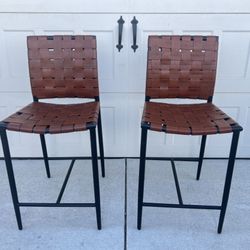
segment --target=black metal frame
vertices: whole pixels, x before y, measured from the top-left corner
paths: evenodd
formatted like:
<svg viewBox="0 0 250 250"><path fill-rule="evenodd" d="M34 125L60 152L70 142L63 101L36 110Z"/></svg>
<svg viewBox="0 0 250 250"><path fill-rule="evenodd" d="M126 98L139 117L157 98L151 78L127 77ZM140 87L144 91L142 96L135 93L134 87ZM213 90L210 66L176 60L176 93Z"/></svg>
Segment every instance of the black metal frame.
<svg viewBox="0 0 250 250"><path fill-rule="evenodd" d="M220 210L220 214L217 232L219 235L222 231L223 224L227 206L231 184L232 177L234 168L235 158L238 144L239 134L242 129L241 127L234 129L232 139L227 169L222 200L221 205L202 205L184 204L182 199L180 187L174 162L174 159L170 159L173 173L177 193L178 201L180 201L176 204L163 203L143 202L144 190L145 170L146 156L147 134L149 129L148 124L142 124L141 139L140 159L139 172L138 198L137 226L138 230L142 229L141 228L142 220L142 211L143 207L163 207L178 208L201 209L207 209ZM206 135L203 135L202 138L199 158L198 159L198 165L196 178L199 180L204 155L206 140Z"/></svg>
<svg viewBox="0 0 250 250"><path fill-rule="evenodd" d="M105 169L104 152L103 139L102 126L101 115L101 111L99 111L98 126L97 124L98 134L99 148L101 164L101 169L102 177L105 177Z"/></svg>
<svg viewBox="0 0 250 250"><path fill-rule="evenodd" d="M44 134L40 134L40 139L42 148L44 161L46 170L47 177L49 178L51 177L49 165L48 158L46 143Z"/></svg>
<svg viewBox="0 0 250 250"><path fill-rule="evenodd" d="M21 218L20 207L84 207L95 207L96 209L97 228L100 230L102 226L101 225L101 216L100 193L99 183L98 162L96 138L96 124L90 125L88 129L90 133L91 151L92 167L93 175L94 191L95 203L60 203L64 192L76 159L72 159L71 163L57 199L55 203L49 203L27 202L19 202L17 189L14 174L12 162L6 130L4 123L0 123L0 133L4 156L5 161L6 165L8 178L11 192L13 204L15 212L18 228L20 231L23 228ZM101 116L99 113L98 124L98 133L100 152L102 174L103 178L105 175L104 154L102 133ZM50 171L49 166L48 157L44 135L40 135L41 142L47 176L49 179L50 175Z"/></svg>

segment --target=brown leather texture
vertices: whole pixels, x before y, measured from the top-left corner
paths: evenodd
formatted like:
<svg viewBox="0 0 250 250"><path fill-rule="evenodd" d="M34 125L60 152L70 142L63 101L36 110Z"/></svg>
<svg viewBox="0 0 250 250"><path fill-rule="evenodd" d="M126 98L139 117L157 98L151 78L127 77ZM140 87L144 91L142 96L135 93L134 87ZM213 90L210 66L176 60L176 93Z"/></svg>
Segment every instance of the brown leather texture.
<svg viewBox="0 0 250 250"><path fill-rule="evenodd" d="M97 63L96 40L96 36L88 36L78 35L76 36L62 35L56 36L29 36L27 39L29 68L32 93L34 97L39 99L50 98L76 97L83 98L94 98L99 96L98 84Z"/></svg>
<svg viewBox="0 0 250 250"><path fill-rule="evenodd" d="M243 130L236 122L217 107L211 103L193 104L171 104L151 102L145 102L142 120L142 126L145 126L152 130L157 131L161 131L169 133L177 134L198 135L204 135L222 133L229 133L236 129Z"/></svg>
<svg viewBox="0 0 250 250"><path fill-rule="evenodd" d="M213 96L216 74L218 43L218 37L214 36L175 36L169 35L167 36L149 36L148 45L148 60L147 69L146 96L153 98L177 98L208 99Z"/></svg>
<svg viewBox="0 0 250 250"><path fill-rule="evenodd" d="M96 126L98 118L99 112L99 102L91 102L79 104L69 104L65 105L59 104L51 104L47 103L33 102L27 106L3 120L3 122L8 130L42 134L48 133L52 134L78 131L82 131L87 129L93 126Z"/></svg>

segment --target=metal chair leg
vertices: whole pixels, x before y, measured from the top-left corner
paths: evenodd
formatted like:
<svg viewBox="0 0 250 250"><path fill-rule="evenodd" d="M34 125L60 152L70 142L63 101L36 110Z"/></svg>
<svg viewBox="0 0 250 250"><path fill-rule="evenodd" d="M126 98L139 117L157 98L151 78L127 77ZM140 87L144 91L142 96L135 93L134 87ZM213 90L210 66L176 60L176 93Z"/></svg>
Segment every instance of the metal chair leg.
<svg viewBox="0 0 250 250"><path fill-rule="evenodd" d="M147 128L142 128L141 137L141 142L140 157L139 176L138 196L138 204L137 223L137 227L139 231L141 228L142 216L143 200L144 188L145 170L146 153L147 137Z"/></svg>
<svg viewBox="0 0 250 250"><path fill-rule="evenodd" d="M40 134L40 138L42 147L43 155L45 166L48 179L49 178L51 177L49 165L48 158L47 150L46 145L45 136L42 134Z"/></svg>
<svg viewBox="0 0 250 250"><path fill-rule="evenodd" d="M92 161L93 177L94 187L95 205L96 209L97 227L100 230L102 226L101 225L101 215L100 196L99 183L98 164L97 152L96 139L96 132L95 128L90 128L90 137L91 145Z"/></svg>
<svg viewBox="0 0 250 250"><path fill-rule="evenodd" d="M196 180L199 180L201 172L202 165L203 161L204 153L205 149L206 141L207 136L205 135L202 136L201 145L199 159L197 171Z"/></svg>
<svg viewBox="0 0 250 250"><path fill-rule="evenodd" d="M235 160L238 143L239 135L240 131L235 131L233 134L230 152L229 157L228 165L227 170L226 177L223 194L221 209L218 227L217 232L220 233L222 232L222 229L225 215L228 201L231 184L232 177L233 173Z"/></svg>
<svg viewBox="0 0 250 250"><path fill-rule="evenodd" d="M102 112L99 112L98 125L98 132L99 148L100 153L101 165L102 177L105 177L105 169L104 154L103 139L102 130L101 113Z"/></svg>
<svg viewBox="0 0 250 250"><path fill-rule="evenodd" d="M2 145L6 166L9 183L12 197L13 204L15 212L17 222L19 231L20 230L22 230L22 224L20 210L19 204L17 190L14 175L12 163L10 153L7 135L6 132L7 131L3 128L0 128Z"/></svg>

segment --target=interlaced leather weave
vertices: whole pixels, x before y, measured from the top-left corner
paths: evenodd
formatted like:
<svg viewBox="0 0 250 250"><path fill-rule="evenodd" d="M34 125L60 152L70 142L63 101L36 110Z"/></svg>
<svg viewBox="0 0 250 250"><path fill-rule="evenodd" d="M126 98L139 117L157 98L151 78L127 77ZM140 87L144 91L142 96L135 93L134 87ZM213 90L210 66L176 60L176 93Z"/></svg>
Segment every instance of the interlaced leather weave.
<svg viewBox="0 0 250 250"><path fill-rule="evenodd" d="M218 37L214 36L150 36L148 42L148 57L146 91L146 96L153 98L180 98L207 99L212 96L213 96L216 72L218 43Z"/></svg>
<svg viewBox="0 0 250 250"><path fill-rule="evenodd" d="M61 133L78 131L82 131L87 129L91 126L95 126L97 122L99 111L99 102L92 102L80 104L69 104L65 105L57 104L41 103L33 102L19 111L13 114L7 118L3 121L6 125L7 129L10 130L26 132L43 134L48 133L52 134L57 133Z"/></svg>
<svg viewBox="0 0 250 250"><path fill-rule="evenodd" d="M217 107L211 103L195 104L170 104L151 102L146 102L144 108L142 120L143 125L149 126L151 130L159 131L163 131L168 133L181 134L185 134L200 135L222 133L227 133L231 132L235 127L239 126L236 122Z"/></svg>
<svg viewBox="0 0 250 250"><path fill-rule="evenodd" d="M40 99L44 98L65 97L70 97L93 98L99 96L97 70L96 40L94 36L69 36L31 36L27 37L30 78L33 96Z"/></svg>

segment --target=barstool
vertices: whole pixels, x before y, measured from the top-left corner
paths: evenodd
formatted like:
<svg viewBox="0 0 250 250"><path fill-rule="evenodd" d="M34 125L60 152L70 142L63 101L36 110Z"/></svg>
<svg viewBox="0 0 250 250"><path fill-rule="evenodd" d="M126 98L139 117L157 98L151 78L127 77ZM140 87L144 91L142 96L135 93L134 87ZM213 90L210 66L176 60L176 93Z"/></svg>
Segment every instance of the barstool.
<svg viewBox="0 0 250 250"><path fill-rule="evenodd" d="M96 126L98 129L98 134L102 172L102 176L105 177L104 155L99 97L96 44L96 36L78 36L31 36L27 38L30 79L33 98L33 102L5 119L0 124L0 128L1 138L11 193L18 226L21 231L22 227L20 207L95 207L96 211L97 225L98 229L101 229L101 214L100 199L96 134ZM50 178L50 173L49 164L45 140L45 134L56 134L83 131L90 131L90 137L95 203L60 203L73 167L75 159L72 160L68 171L57 199L55 203L45 203L23 202L19 201L6 131L13 131L39 134L41 142L47 177ZM76 104L53 104L38 101L47 98L45 99L58 98L89 98L94 100L89 102Z"/></svg>
<svg viewBox="0 0 250 250"><path fill-rule="evenodd" d="M147 76L146 81L146 91L145 102L141 125L142 130L141 135L138 198L138 207L137 228L141 229L143 207L160 207L200 209L214 209L220 211L220 215L217 233L221 233L226 210L227 206L233 171L239 136L242 127L226 114L212 103L213 98L216 74L218 45L218 37L214 36L150 36L148 42ZM233 133L222 201L221 205L204 205L184 204L182 197L174 161L172 158L171 163L178 199L178 203L173 204L165 203L144 202L143 198L144 192L145 164L146 156L147 134L149 130L165 133L195 136L202 136L201 145L196 179L199 180L202 165L207 135L216 134ZM155 102L149 100L161 98L184 98L206 100L208 103L192 104L171 104Z"/></svg>

